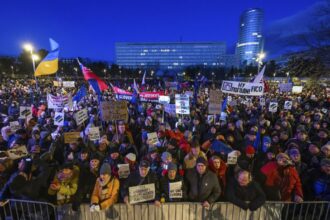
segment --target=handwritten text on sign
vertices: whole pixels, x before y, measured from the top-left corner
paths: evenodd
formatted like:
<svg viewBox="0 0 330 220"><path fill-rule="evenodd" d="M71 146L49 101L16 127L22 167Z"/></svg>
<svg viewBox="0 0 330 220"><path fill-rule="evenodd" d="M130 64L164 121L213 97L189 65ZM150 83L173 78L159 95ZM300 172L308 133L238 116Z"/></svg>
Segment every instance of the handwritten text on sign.
<svg viewBox="0 0 330 220"><path fill-rule="evenodd" d="M148 184L131 187L129 187L129 198L130 204L134 204L142 202L150 201L155 199L155 184L151 183L153 184Z"/></svg>

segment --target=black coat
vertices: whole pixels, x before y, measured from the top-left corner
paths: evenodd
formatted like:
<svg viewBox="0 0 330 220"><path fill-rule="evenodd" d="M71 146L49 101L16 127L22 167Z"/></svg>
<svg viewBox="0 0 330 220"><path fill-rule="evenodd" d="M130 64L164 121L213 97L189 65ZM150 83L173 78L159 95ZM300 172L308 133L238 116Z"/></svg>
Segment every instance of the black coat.
<svg viewBox="0 0 330 220"><path fill-rule="evenodd" d="M160 181L160 188L161 198L162 196L165 200L165 202L179 202L184 201L186 196L185 193L183 178L179 175L177 174L174 180L170 180L167 175L162 177ZM179 182L180 180L182 183L182 191L183 195L182 198L175 198L171 199L169 196L169 183Z"/></svg>
<svg viewBox="0 0 330 220"><path fill-rule="evenodd" d="M265 194L257 182L251 181L246 187L240 186L236 179L232 179L227 185L226 193L226 197L228 201L236 205L245 210L250 209L251 211L255 211L256 210L264 204L266 200L266 198Z"/></svg>
<svg viewBox="0 0 330 220"><path fill-rule="evenodd" d="M219 197L221 193L221 189L216 175L212 172L208 170L207 169L204 175L200 176L196 169L189 169L191 170L187 170L185 178L185 187L186 193L188 200L192 202L200 202L209 201L207 202L212 203L216 202Z"/></svg>

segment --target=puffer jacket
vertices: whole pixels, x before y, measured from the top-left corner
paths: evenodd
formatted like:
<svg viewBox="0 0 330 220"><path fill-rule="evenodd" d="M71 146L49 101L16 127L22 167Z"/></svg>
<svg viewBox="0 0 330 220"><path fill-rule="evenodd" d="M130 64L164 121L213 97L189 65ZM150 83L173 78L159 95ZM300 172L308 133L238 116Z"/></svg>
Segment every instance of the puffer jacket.
<svg viewBox="0 0 330 220"><path fill-rule="evenodd" d="M106 185L102 186L102 185L99 178L97 180L95 184L95 185L91 199L91 203L93 204L95 203L100 205L101 209L102 210L106 209L110 207L115 203L117 202L119 194L119 188L120 184L118 179L116 177L112 176L111 177L109 181Z"/></svg>

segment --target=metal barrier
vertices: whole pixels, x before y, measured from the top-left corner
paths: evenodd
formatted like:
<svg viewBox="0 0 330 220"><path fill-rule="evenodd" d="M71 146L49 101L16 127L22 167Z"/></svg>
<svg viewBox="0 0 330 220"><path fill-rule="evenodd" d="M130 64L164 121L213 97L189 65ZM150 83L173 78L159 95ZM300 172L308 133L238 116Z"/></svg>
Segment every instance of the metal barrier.
<svg viewBox="0 0 330 220"><path fill-rule="evenodd" d="M96 212L90 212L89 205L85 204L81 205L79 212L74 212L70 205L65 205L56 207L49 203L31 201L17 200L8 200L8 202L0 206L0 219L7 220L105 220L109 219L114 220L152 220L156 219L167 220L229 220L257 220L261 219L266 220L287 220L291 219L296 220L321 220L330 219L330 202L310 202L298 203L267 202L260 208L256 211L244 210L230 203L222 202L213 204L209 210L204 209L200 203L166 203L158 207L152 204L140 204L129 206L122 204L116 204L108 210Z"/></svg>
<svg viewBox="0 0 330 220"><path fill-rule="evenodd" d="M11 199L1 203L0 210L0 219L3 220L57 220L57 217L56 208L53 204L42 202L23 200L19 200Z"/></svg>

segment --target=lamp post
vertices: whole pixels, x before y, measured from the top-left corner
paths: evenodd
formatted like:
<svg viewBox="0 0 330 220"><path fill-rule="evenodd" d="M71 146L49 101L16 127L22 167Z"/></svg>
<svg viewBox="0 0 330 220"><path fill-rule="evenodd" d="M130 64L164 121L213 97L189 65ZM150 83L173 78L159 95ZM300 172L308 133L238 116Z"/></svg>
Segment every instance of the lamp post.
<svg viewBox="0 0 330 220"><path fill-rule="evenodd" d="M23 46L24 50L28 51L28 53L29 51L31 56L33 68L34 73L33 71L33 75L34 74L36 69L35 65L35 61L38 61L39 59L38 55L34 54L33 51L34 48L33 47L31 44L24 44ZM37 81L36 76L34 76L36 83L36 89L38 89L38 85Z"/></svg>
<svg viewBox="0 0 330 220"><path fill-rule="evenodd" d="M105 69L103 69L104 75L105 79L106 77L107 70Z"/></svg>
<svg viewBox="0 0 330 220"><path fill-rule="evenodd" d="M259 52L257 59L256 60L258 63L258 73L259 73L261 65L264 63L262 62L263 60L266 56L267 55L263 52L261 52L260 54Z"/></svg>

